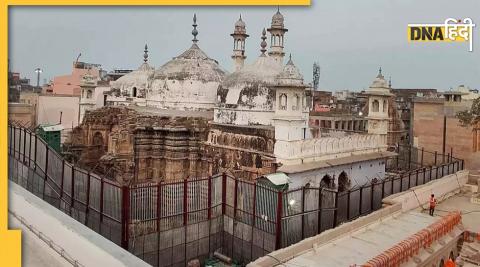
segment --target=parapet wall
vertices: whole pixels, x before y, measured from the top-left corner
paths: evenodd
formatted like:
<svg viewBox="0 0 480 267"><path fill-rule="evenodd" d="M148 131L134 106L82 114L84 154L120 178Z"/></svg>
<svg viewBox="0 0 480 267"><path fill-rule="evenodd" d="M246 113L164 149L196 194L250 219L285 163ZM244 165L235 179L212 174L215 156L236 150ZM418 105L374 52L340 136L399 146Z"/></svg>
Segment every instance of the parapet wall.
<svg viewBox="0 0 480 267"><path fill-rule="evenodd" d="M384 151L386 147L381 136L379 135L356 134L343 137L326 137L295 141L276 141L274 152L277 158L281 159L284 165L297 164L343 157L347 156L363 154L375 152Z"/></svg>
<svg viewBox="0 0 480 267"><path fill-rule="evenodd" d="M455 173L430 182L420 186L414 187L409 190L395 194L385 198L383 201L384 204L391 205L398 203L401 203L403 212L418 208L420 206L427 208L429 201L430 195L434 193L436 200L442 200L451 195L458 193L467 182L469 174L469 170L463 170Z"/></svg>

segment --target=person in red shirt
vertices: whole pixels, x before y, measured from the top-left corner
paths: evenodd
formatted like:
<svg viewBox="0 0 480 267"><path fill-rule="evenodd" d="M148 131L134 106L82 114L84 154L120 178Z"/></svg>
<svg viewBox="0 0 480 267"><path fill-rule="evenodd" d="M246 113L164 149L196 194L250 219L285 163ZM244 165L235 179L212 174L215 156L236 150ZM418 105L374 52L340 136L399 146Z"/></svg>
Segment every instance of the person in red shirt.
<svg viewBox="0 0 480 267"><path fill-rule="evenodd" d="M454 261L450 258L449 258L445 264L444 267L455 267L456 265Z"/></svg>
<svg viewBox="0 0 480 267"><path fill-rule="evenodd" d="M431 194L430 200L429 203L429 212L430 216L433 216L434 214L434 212L436 204L436 200L434 196L434 194Z"/></svg>

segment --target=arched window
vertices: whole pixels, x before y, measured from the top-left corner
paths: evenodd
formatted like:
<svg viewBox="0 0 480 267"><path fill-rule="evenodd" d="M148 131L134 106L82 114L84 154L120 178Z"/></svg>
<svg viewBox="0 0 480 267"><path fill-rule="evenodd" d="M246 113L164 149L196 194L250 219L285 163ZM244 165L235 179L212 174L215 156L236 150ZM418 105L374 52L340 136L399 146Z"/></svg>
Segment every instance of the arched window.
<svg viewBox="0 0 480 267"><path fill-rule="evenodd" d="M374 100L372 103L372 112L379 112L379 102L378 100Z"/></svg>
<svg viewBox="0 0 480 267"><path fill-rule="evenodd" d="M338 178L338 191L341 192L348 190L349 190L351 183L350 179L349 179L347 174L343 171L342 171Z"/></svg>
<svg viewBox="0 0 480 267"><path fill-rule="evenodd" d="M103 144L103 137L101 133L100 132L96 132L93 137L92 144L95 146L102 146Z"/></svg>
<svg viewBox="0 0 480 267"><path fill-rule="evenodd" d="M88 90L87 93L86 99L87 97L87 99L91 99L92 97L92 90Z"/></svg>
<svg viewBox="0 0 480 267"><path fill-rule="evenodd" d="M444 267L444 259L441 259L439 265L439 267Z"/></svg>
<svg viewBox="0 0 480 267"><path fill-rule="evenodd" d="M134 87L132 89L132 95L133 97L137 97L137 89L138 88Z"/></svg>
<svg viewBox="0 0 480 267"><path fill-rule="evenodd" d="M279 98L280 101L279 105L279 109L282 110L286 110L287 108L287 98L286 94L281 94Z"/></svg>
<svg viewBox="0 0 480 267"><path fill-rule="evenodd" d="M262 160L260 155L258 154L256 154L255 161L255 167L258 168L262 168L263 166Z"/></svg>
<svg viewBox="0 0 480 267"><path fill-rule="evenodd" d="M329 188L331 187L332 181L331 177L327 174L322 178L322 179L320 183L320 187Z"/></svg>
<svg viewBox="0 0 480 267"><path fill-rule="evenodd" d="M295 94L293 100L292 110L300 110L299 105L300 107L300 99L298 95L299 94Z"/></svg>
<svg viewBox="0 0 480 267"><path fill-rule="evenodd" d="M383 102L383 112L387 112L387 102L385 99Z"/></svg>

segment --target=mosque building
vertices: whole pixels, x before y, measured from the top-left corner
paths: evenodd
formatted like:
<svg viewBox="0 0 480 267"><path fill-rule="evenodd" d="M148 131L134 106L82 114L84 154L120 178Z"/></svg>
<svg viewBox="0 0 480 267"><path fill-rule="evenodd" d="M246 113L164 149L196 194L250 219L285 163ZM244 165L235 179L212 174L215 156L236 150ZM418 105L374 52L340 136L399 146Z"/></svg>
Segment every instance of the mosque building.
<svg viewBox="0 0 480 267"><path fill-rule="evenodd" d="M92 164L99 159L107 160L115 166L123 181L138 182L177 179L227 172L243 179L253 179L270 173L281 172L289 176L293 186L312 184L334 187L344 190L351 186L360 185L375 179L383 179L385 172L385 160L393 154L386 151L386 136L388 129L388 111L386 99L391 96L388 87L383 86L384 78L379 74L367 92L369 100L368 119L368 132L338 136L313 137L308 123L311 103L311 86L304 81L302 73L295 65L292 55L285 59L286 29L284 17L278 9L272 18L270 28L261 30L260 54L250 63L246 62L245 43L247 38L246 23L241 16L235 24L232 35L234 72L229 73L221 67L217 61L209 57L199 48L197 17L193 18L193 38L191 47L156 70L147 63L148 55L145 47L144 63L136 70L111 83L111 90L106 95L106 107L86 112L84 121L74 132L71 145L77 148L79 163ZM103 153L85 153L94 146L98 149L99 144ZM270 46L267 52L267 31L270 36Z"/></svg>

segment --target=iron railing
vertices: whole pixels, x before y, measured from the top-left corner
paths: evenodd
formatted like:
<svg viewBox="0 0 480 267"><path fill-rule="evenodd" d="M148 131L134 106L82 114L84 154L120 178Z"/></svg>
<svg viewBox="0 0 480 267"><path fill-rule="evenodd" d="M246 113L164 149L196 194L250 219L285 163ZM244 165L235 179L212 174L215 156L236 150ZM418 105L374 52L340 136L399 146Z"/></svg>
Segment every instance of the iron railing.
<svg viewBox="0 0 480 267"><path fill-rule="evenodd" d="M121 246L153 266L185 266L190 259L205 260L218 250L241 263L246 263L280 248L288 246L305 238L310 237L381 208L383 198L463 169L463 161L452 156L426 152L422 149L398 147L399 156L388 161L387 168L402 171L397 175L338 193L334 188L309 187L281 190L258 182L242 180L224 173L206 177L126 186L85 170L66 161L33 132L26 128L9 125L8 131L9 149L9 179L31 192L113 242Z"/></svg>

